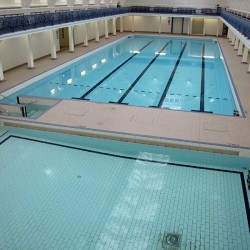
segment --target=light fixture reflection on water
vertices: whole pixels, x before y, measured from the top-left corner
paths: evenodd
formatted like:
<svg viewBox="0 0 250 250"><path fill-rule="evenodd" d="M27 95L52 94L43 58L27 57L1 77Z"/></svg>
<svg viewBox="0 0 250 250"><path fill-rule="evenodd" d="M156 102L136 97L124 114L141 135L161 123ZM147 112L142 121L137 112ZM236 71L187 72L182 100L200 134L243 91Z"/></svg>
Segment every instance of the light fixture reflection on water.
<svg viewBox="0 0 250 250"><path fill-rule="evenodd" d="M73 82L72 78L71 78L67 80L67 84L70 84L68 85L72 84L72 80Z"/></svg>
<svg viewBox="0 0 250 250"><path fill-rule="evenodd" d="M53 96L54 95L56 91L55 89L51 89L50 92Z"/></svg>
<svg viewBox="0 0 250 250"><path fill-rule="evenodd" d="M107 62L107 60L105 58L100 61L103 63L103 64Z"/></svg>
<svg viewBox="0 0 250 250"><path fill-rule="evenodd" d="M139 54L140 52L141 51L135 50L131 50L130 53Z"/></svg>
<svg viewBox="0 0 250 250"><path fill-rule="evenodd" d="M97 64L93 64L95 65L92 65L92 69L95 69L97 66Z"/></svg>
<svg viewBox="0 0 250 250"><path fill-rule="evenodd" d="M81 71L81 76L87 75L86 74L86 70L82 70L84 71Z"/></svg>

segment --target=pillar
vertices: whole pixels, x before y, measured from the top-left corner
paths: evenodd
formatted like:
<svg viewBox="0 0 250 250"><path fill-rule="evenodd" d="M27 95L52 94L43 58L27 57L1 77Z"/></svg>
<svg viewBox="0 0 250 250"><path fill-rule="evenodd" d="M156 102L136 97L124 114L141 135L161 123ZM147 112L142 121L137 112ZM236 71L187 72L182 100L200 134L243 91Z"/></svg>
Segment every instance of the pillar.
<svg viewBox="0 0 250 250"><path fill-rule="evenodd" d="M232 31L228 29L228 33L227 37L228 37L230 43L232 40L232 35L233 35Z"/></svg>
<svg viewBox="0 0 250 250"><path fill-rule="evenodd" d="M159 35L161 33L162 27L162 17L160 15L159 24Z"/></svg>
<svg viewBox="0 0 250 250"><path fill-rule="evenodd" d="M113 26L112 24L113 30L113 34L115 37L116 33L116 18L113 18L112 20L113 22Z"/></svg>
<svg viewBox="0 0 250 250"><path fill-rule="evenodd" d="M56 30L51 30L50 33L50 37L51 53L51 59L55 59L57 58L56 51Z"/></svg>
<svg viewBox="0 0 250 250"><path fill-rule="evenodd" d="M250 62L249 64L248 71L246 71L250 73Z"/></svg>
<svg viewBox="0 0 250 250"><path fill-rule="evenodd" d="M55 7L55 4L57 0L51 0L49 1L48 2L48 7L53 8ZM55 12L55 10L51 10L51 12Z"/></svg>
<svg viewBox="0 0 250 250"><path fill-rule="evenodd" d="M220 19L217 19L217 28L216 35L218 38L219 34L219 25Z"/></svg>
<svg viewBox="0 0 250 250"><path fill-rule="evenodd" d="M98 21L95 21L95 41L98 42L99 42L100 38L99 40L99 30Z"/></svg>
<svg viewBox="0 0 250 250"><path fill-rule="evenodd" d="M4 75L3 70L2 63L0 60L0 82L3 81L4 81Z"/></svg>
<svg viewBox="0 0 250 250"><path fill-rule="evenodd" d="M190 27L191 19L189 17L188 21L187 34L188 35L190 35Z"/></svg>
<svg viewBox="0 0 250 250"><path fill-rule="evenodd" d="M245 46L242 60L242 63L247 63L248 61L248 47Z"/></svg>
<svg viewBox="0 0 250 250"><path fill-rule="evenodd" d="M28 40L27 54L28 60L28 67L29 69L33 69L34 67L34 60L33 56L32 43L32 34L31 34L27 36Z"/></svg>
<svg viewBox="0 0 250 250"><path fill-rule="evenodd" d="M135 31L134 24L134 16L132 16L132 27L131 31L134 32Z"/></svg>
<svg viewBox="0 0 250 250"><path fill-rule="evenodd" d="M206 33L205 24L205 20L204 18L203 27L203 35L204 37Z"/></svg>
<svg viewBox="0 0 250 250"><path fill-rule="evenodd" d="M109 37L108 24L108 19L105 19L105 38L108 39Z"/></svg>
<svg viewBox="0 0 250 250"><path fill-rule="evenodd" d="M32 0L21 0L21 5L23 9L29 9L31 4ZM25 14L29 14L29 10L25 10Z"/></svg>
<svg viewBox="0 0 250 250"><path fill-rule="evenodd" d="M239 38L236 36L234 47L234 50L238 50L239 44Z"/></svg>
<svg viewBox="0 0 250 250"><path fill-rule="evenodd" d="M232 34L231 41L231 45L234 45L235 43L236 36L233 32Z"/></svg>
<svg viewBox="0 0 250 250"><path fill-rule="evenodd" d="M123 30L123 16L121 16L120 19L120 31L122 34Z"/></svg>
<svg viewBox="0 0 250 250"><path fill-rule="evenodd" d="M193 18L191 18L190 21L190 31L189 29L190 33L189 33L191 36L192 32L192 24Z"/></svg>
<svg viewBox="0 0 250 250"><path fill-rule="evenodd" d="M87 47L88 45L88 38L87 29L87 25L85 22L83 25L83 35L84 43L84 47Z"/></svg>
<svg viewBox="0 0 250 250"><path fill-rule="evenodd" d="M74 26L70 26L68 27L69 41L69 52L72 52L70 53L74 52L74 35L73 30Z"/></svg>
<svg viewBox="0 0 250 250"><path fill-rule="evenodd" d="M243 43L240 39L238 50L238 53L236 53L240 56L244 55L243 54Z"/></svg>

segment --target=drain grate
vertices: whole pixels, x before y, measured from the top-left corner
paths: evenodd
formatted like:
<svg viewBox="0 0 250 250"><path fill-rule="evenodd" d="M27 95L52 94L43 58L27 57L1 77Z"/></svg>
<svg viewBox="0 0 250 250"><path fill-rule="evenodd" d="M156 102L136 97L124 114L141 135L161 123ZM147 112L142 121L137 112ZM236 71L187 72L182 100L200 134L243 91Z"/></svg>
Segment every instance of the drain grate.
<svg viewBox="0 0 250 250"><path fill-rule="evenodd" d="M162 241L163 245L163 247L166 249L170 249L168 250L172 249L175 250L173 249L179 250L181 246L181 241L182 237L181 234L173 233L169 233L171 232L164 234L163 243Z"/></svg>

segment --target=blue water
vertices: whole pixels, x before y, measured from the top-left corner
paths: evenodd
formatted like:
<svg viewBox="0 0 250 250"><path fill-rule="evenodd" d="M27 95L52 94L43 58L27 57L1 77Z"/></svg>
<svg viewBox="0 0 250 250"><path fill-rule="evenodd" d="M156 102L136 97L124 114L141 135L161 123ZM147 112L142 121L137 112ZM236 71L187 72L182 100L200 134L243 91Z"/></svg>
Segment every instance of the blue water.
<svg viewBox="0 0 250 250"><path fill-rule="evenodd" d="M0 156L1 160L0 171L0 249L126 249L166 249L166 234L171 233L181 235L180 249L203 249L207 250L222 249L250 249L249 228L240 173L246 178L248 171L241 168L249 167L249 159L240 157L197 152L144 145L64 135L12 128L0 128L9 131L0 137Z"/></svg>
<svg viewBox="0 0 250 250"><path fill-rule="evenodd" d="M234 110L238 109L232 93L228 77L220 50L216 41L211 39L189 39L169 37L139 36L131 36L104 49L88 56L80 61L69 66L13 94L9 98L15 102L18 95L25 95L67 99L76 98L74 99L85 100L96 102L112 102L131 105L147 107L154 106L154 107L188 111L209 112L216 114L229 115L233 115ZM0 102L8 103L11 101L5 99Z"/></svg>

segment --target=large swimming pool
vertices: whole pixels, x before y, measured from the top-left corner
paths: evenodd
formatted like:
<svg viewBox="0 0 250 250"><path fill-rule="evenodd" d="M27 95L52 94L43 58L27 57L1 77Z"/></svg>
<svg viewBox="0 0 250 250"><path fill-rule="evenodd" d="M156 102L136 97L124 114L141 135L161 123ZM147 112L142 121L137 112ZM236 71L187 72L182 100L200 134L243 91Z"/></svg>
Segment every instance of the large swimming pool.
<svg viewBox="0 0 250 250"><path fill-rule="evenodd" d="M10 90L2 94L9 97L2 99L0 103L15 103L17 96L22 95L68 99L76 99L84 101L103 102L110 102L120 104L199 112L205 112L224 115L233 115L237 111L241 113L232 82L216 39L203 39L181 38L166 36L144 36L137 35L124 38L102 49L83 57L69 65L61 67L38 77L37 81L31 85L25 83L21 84L12 91Z"/></svg>
<svg viewBox="0 0 250 250"><path fill-rule="evenodd" d="M0 131L0 249L106 249L111 250L176 249L203 249L207 250L224 249L250 250L250 228L249 195L246 181L250 163L248 158L190 151L83 137L65 135L14 128L2 127Z"/></svg>

